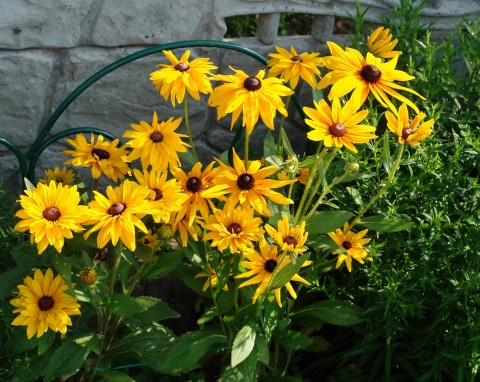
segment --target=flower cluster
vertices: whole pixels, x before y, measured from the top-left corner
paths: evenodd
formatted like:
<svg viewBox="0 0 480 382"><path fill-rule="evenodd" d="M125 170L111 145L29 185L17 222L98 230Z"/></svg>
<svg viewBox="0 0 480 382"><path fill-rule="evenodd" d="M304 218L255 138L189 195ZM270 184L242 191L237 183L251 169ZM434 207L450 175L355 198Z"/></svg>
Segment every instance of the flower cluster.
<svg viewBox="0 0 480 382"><path fill-rule="evenodd" d="M214 294L229 290L229 283L241 288L258 285L249 297L254 304L272 292L280 308L288 297L281 292L284 286L293 300L298 296L292 281L308 286L319 281L304 272L325 258L309 231L315 231L315 217L331 189L359 169L358 164L346 167L345 173L331 180L324 176L335 155L358 159L360 145L369 144L379 137L375 120L369 117L371 104L385 109L387 133L394 133L401 148L390 175L396 171L405 143L415 147L432 133L433 118L422 123L426 116L414 102L398 91L424 99L416 91L398 83L410 80L414 77L396 68L400 53L392 50L396 44L388 29L379 28L368 38L366 56L358 50L327 42L331 55L323 57L318 53L303 53L278 47L268 62L268 68L252 75L232 66L233 74L215 74L216 66L207 58L191 59L188 49L179 59L170 51L163 51L170 64L160 64L158 70L150 74L150 79L161 96L174 105L187 102L188 95L198 102L203 94L208 96L208 105L217 109L218 120L231 114L231 129L238 123L245 131L245 145L242 159L238 148L230 150L231 164L224 155L207 164L196 162L190 169L182 167L179 154L189 151L197 159L189 127L187 106L184 118L160 120L154 111L151 122L141 121L123 133L126 143L120 146L118 138L110 142L102 136L86 138L82 133L67 141L73 148L62 152L70 158L64 164L91 169L94 186L90 193L79 189L77 175L69 168L48 170L44 179L21 195L16 231L28 232L40 255L51 245L58 253L64 252L65 240L76 236L88 240L93 237L98 250L121 245L136 255L138 247L149 247L154 254L202 241L204 250L194 247L202 261L196 277L207 277L203 291L211 289ZM33 278L27 277L19 288L19 296L11 301L19 314L12 324L27 325L27 337L40 336L49 328L65 333L67 325L71 325L70 315L80 314L77 299L65 293L67 286L60 276L53 277L51 268L44 274L37 269ZM306 125L311 129L305 135L318 147L315 155L298 155L291 151L282 127L275 129L275 119L288 117L287 101L302 80L316 91L330 87L327 98L313 101L313 107L304 107ZM325 257L336 256L336 269L345 263L348 271L352 271L352 258L360 263L373 260L366 249L368 229L353 231L370 204L349 221L342 221L329 231L320 233L331 241ZM249 156L249 136L260 121L271 130L277 130L280 141L276 155L254 159ZM93 290L101 279L93 264L85 264L78 279ZM120 255L112 266L110 292L114 290ZM103 175L113 183L100 192L97 180ZM187 135L177 131L184 124Z"/></svg>

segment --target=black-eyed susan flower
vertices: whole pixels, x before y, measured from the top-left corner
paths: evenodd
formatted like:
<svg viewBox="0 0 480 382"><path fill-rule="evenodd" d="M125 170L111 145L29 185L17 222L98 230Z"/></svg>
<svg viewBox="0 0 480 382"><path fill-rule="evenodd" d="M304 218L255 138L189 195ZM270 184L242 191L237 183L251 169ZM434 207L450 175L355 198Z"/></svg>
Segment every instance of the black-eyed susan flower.
<svg viewBox="0 0 480 382"><path fill-rule="evenodd" d="M181 140L188 135L176 133L175 131L179 126L181 122L181 118L174 120L173 117L165 121L158 122L157 112L154 112L151 125L141 120L139 124L131 124L132 130L126 130L122 137L131 139L124 145L133 149L128 156L128 160L132 161L139 158L141 159L142 167L146 168L150 165L155 170L166 171L168 167L175 167L180 165L180 161L178 155L179 152L186 152L188 145Z"/></svg>
<svg viewBox="0 0 480 382"><path fill-rule="evenodd" d="M119 143L118 138L110 142L104 140L103 136L99 134L97 142L95 142L93 133L91 136L90 143L86 140L83 134L77 134L75 139L67 139L67 142L73 146L75 150L66 150L60 153L66 156L71 156L75 157L63 163L86 168L90 167L92 172L92 177L97 180L102 173L115 182L119 179L123 180L126 174L130 174L130 170L128 163L126 148L125 146L117 147Z"/></svg>
<svg viewBox="0 0 480 382"><path fill-rule="evenodd" d="M232 113L231 129L239 117L242 113L242 126L246 127L248 134L250 134L260 118L270 130L274 130L274 118L277 111L285 116L289 115L281 98L293 94L292 90L283 84L283 80L273 77L269 78L265 78L265 70L261 70L253 77L248 76L245 72L231 68L235 73L235 75L217 75L211 78L225 83L216 87L211 94L208 101L210 106L214 107L218 107L218 120L228 114Z"/></svg>
<svg viewBox="0 0 480 382"><path fill-rule="evenodd" d="M255 303L258 298L261 294L265 293L267 289L274 272L277 268L281 269L291 262L290 257L283 253L278 254L277 246L268 244L266 240L262 239L259 246L260 252L254 250L245 252L244 255L247 259L241 263L248 271L236 276L236 278L244 278L251 277L250 279L240 284L239 288L255 284L260 284L255 291L252 302ZM297 295L289 281L295 281L310 285L309 282L297 274L296 274L284 285L292 298L296 299ZM281 288L277 288L273 290L278 305L282 308L281 293ZM311 265L312 261L306 261L303 266Z"/></svg>
<svg viewBox="0 0 480 382"><path fill-rule="evenodd" d="M155 170L149 171L145 170L141 172L135 168L134 175L138 183L149 188L150 190L149 200L153 201L158 212L151 215L156 223L162 222L167 223L170 219L170 214L181 209L188 196L183 192L179 182L175 179L171 179L167 180L167 172L153 171Z"/></svg>
<svg viewBox="0 0 480 382"><path fill-rule="evenodd" d="M76 177L76 173L72 169L68 169L64 165L63 168L55 167L53 170L49 169L45 170L45 177L38 181L44 184L49 184L51 180L52 180L65 186L74 184Z"/></svg>
<svg viewBox="0 0 480 382"><path fill-rule="evenodd" d="M202 229L201 227L204 223L202 217L196 216L192 220L189 212L185 210L181 210L171 215L170 223L166 224L162 227L161 232L178 233L181 243L185 248L188 244L189 237L195 241L197 241L202 234Z"/></svg>
<svg viewBox="0 0 480 382"><path fill-rule="evenodd" d="M229 248L230 253L244 252L248 248L253 248L255 242L260 239L264 231L261 226L263 221L259 218L254 216L254 210L248 206L243 207L239 205L236 209L232 203L227 202L223 209L216 209L213 214L209 216L208 223L203 226L208 231L202 239L210 242L211 246L217 247L222 251Z"/></svg>
<svg viewBox="0 0 480 382"><path fill-rule="evenodd" d="M84 285L91 286L95 284L97 280L97 274L94 268L90 267L86 267L80 271L79 274L80 280Z"/></svg>
<svg viewBox="0 0 480 382"><path fill-rule="evenodd" d="M219 161L222 171L216 178L215 183L227 186L224 190L230 194L229 199L234 205L238 203L252 207L259 214L265 216L271 216L265 198L282 205L293 204L292 200L273 190L274 188L278 188L295 182L295 180L284 180L268 179L267 177L271 176L277 172L277 169L273 166L262 167L261 161L257 160L250 161L248 168L247 170L244 163L233 149L233 168Z"/></svg>
<svg viewBox="0 0 480 382"><path fill-rule="evenodd" d="M153 250L158 249L158 248L160 241L157 235L150 229L147 234L143 235L145 236L140 236L137 240L137 242L147 246L153 249Z"/></svg>
<svg viewBox="0 0 480 382"><path fill-rule="evenodd" d="M373 126L358 124L365 119L368 113L368 110L357 111L359 105L350 100L342 107L338 98L333 100L331 107L323 98L318 103L314 101L315 109L304 107L304 111L308 117L304 122L314 129L306 134L309 140L316 141L322 141L326 147L334 146L340 148L344 146L355 153L358 152L354 144L357 143L365 143L372 139L377 138L377 136L371 133L377 129Z"/></svg>
<svg viewBox="0 0 480 382"><path fill-rule="evenodd" d="M302 53L298 54L294 47L290 47L290 52L282 47L276 46L277 53L269 53L270 58L266 65L270 68L269 73L269 77L278 77L283 79L288 82L291 88L295 90L300 78L307 82L312 88L315 88L317 83L317 76L320 77L319 67L323 66L322 60L319 53Z"/></svg>
<svg viewBox="0 0 480 382"><path fill-rule="evenodd" d="M369 52L378 57L386 59L392 58L400 55L403 53L400 51L392 51L398 42L397 38L392 41L393 36L390 33L390 29L382 27L378 27L375 31L372 32L367 41L367 48Z"/></svg>
<svg viewBox="0 0 480 382"><path fill-rule="evenodd" d="M196 100L200 100L200 93L209 94L212 90L212 88L209 77L217 67L207 58L199 58L189 61L190 54L190 50L186 50L179 61L172 52L168 50L163 51L165 56L170 62L170 64L159 64L160 70L150 73L150 79L155 86L155 90L159 91L166 101L170 97L171 102L173 107L178 103L182 103L187 92Z"/></svg>
<svg viewBox="0 0 480 382"><path fill-rule="evenodd" d="M336 229L335 232L329 232L328 235L343 251L336 251L332 252L338 256L336 268L339 268L344 261L350 273L352 269L352 258L364 265L364 260L372 261L373 259L369 257L364 247L371 239L363 237L368 233L368 228L357 233L355 233L349 229L349 225L347 221L344 225L343 229Z"/></svg>
<svg viewBox="0 0 480 382"><path fill-rule="evenodd" d="M210 288L214 288L218 285L219 281L218 279L218 275L215 270L211 267L209 267L209 273L203 272L197 273L194 277L194 278L207 277L207 279L204 284L202 288L203 293L204 292ZM228 285L225 285L223 288L224 291L228 291Z"/></svg>
<svg viewBox="0 0 480 382"><path fill-rule="evenodd" d="M94 192L95 199L88 204L87 217L85 224L94 225L85 234L86 239L94 232L99 231L97 238L97 244L98 248L103 248L111 241L113 245L117 245L119 238L129 250L134 251L136 247L135 226L144 233L148 233L148 229L140 219L147 214L154 214L159 212L149 199L150 191L146 186L141 186L134 182L126 180L117 187L108 186L106 190L106 197L96 190Z"/></svg>
<svg viewBox="0 0 480 382"><path fill-rule="evenodd" d="M292 175L294 176L293 180L298 181L304 185L306 185L310 174L310 172L309 168L303 168L299 167L296 173ZM277 174L278 179L281 180L287 180L291 179L291 174L288 174L282 171Z"/></svg>
<svg viewBox="0 0 480 382"><path fill-rule="evenodd" d="M208 219L210 210L214 210L214 205L211 199L221 198L226 192L226 185L220 184L215 185L213 180L221 169L218 167L214 168L215 162L211 162L202 172L202 163L197 162L187 174L179 168L172 168L171 171L173 175L180 183L184 194L187 195L187 200L184 202L183 207L189 216L189 225L191 225L198 211L204 219Z"/></svg>
<svg viewBox="0 0 480 382"><path fill-rule="evenodd" d="M278 220L276 229L269 224L265 224L265 229L282 251L292 252L293 253L302 253L306 251L305 243L308 236L308 232L305 232L305 220L300 225L290 226L288 218L285 214L280 221Z"/></svg>
<svg viewBox="0 0 480 382"><path fill-rule="evenodd" d="M21 195L19 202L22 208L15 215L21 219L15 226L14 229L21 232L29 231L31 244L36 243L39 255L50 245L54 247L60 253L64 245L64 240L72 238L73 236L72 232L79 232L83 231L82 223L85 219L86 206L80 205L80 196L76 186L71 187L50 181L49 185L38 183L37 187L30 190L25 190L25 195Z"/></svg>
<svg viewBox="0 0 480 382"><path fill-rule="evenodd" d="M58 274L54 279L52 270L48 268L44 275L40 269L35 270L33 280L29 275L24 279L22 284L18 286L17 297L9 301L16 309L12 312L19 315L11 322L15 326L26 326L28 340L36 334L37 338L42 336L48 329L65 334L67 330L67 326L72 326L71 315L80 315L80 306L77 302L77 299L69 294L65 293L68 288L62 277Z"/></svg>
<svg viewBox="0 0 480 382"><path fill-rule="evenodd" d="M402 71L395 69L397 62L398 56L384 63L381 59L376 57L368 52L366 58L357 50L348 47L344 50L339 46L333 42L327 41L332 56L323 57L324 66L332 71L323 76L318 86L321 89L333 84L328 96L330 100L344 96L352 91L351 98L358 105L357 110L363 103L371 92L381 105L394 111L397 111L389 97L391 96L408 105L418 112L417 105L395 90L402 90L418 96L423 99L426 99L412 89L397 84L396 81L408 81L416 78Z"/></svg>
<svg viewBox="0 0 480 382"><path fill-rule="evenodd" d="M432 127L434 123L433 119L420 123L426 118L426 114L422 112L418 113L412 121L410 121L407 105L403 104L399 107L398 117L389 111L386 112L387 126L392 132L398 136L398 141L401 145L407 143L413 146L419 146L420 142L432 134Z"/></svg>

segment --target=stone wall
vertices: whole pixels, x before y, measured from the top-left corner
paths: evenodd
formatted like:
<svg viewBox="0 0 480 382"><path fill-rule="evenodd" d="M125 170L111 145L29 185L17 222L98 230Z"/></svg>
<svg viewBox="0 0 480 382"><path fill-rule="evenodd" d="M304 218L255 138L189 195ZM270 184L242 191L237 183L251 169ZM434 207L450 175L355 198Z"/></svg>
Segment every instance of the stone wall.
<svg viewBox="0 0 480 382"><path fill-rule="evenodd" d="M52 113L71 91L102 67L126 55L153 45L185 40L200 39L222 40L226 31L225 16L258 14L258 37L238 39L234 41L250 48L265 56L274 50L274 45L294 46L300 51L319 51L326 54L324 41L332 40L342 43L349 41L346 35L332 35L336 16L347 16L355 13L354 0L269 0L65 0L0 0L2 5L0 16L0 136L14 144L25 154ZM118 136L133 123L143 120L151 121L152 112L156 109L161 119L171 116L182 116L182 107L174 109L155 92L147 76L156 69L157 64L165 61L161 53L131 63L107 75L78 97L55 124L52 133L73 127L92 126L104 129ZM225 149L230 138L229 118L217 122L214 111L207 112L205 104L191 102L191 123L197 148L202 159L207 160ZM474 0L435 0L424 11L422 17L426 23L434 23L433 28L440 31L453 30L465 13L474 18L480 16L480 4ZM282 12L310 13L315 15L311 34L306 36L277 37L278 21ZM229 65L253 72L262 67L259 63L240 54L216 49L197 49L192 56L209 56L225 73ZM0 144L0 181L13 190L19 190L21 186L18 163L12 152ZM366 19L377 24L399 0L360 0L361 5L369 8ZM56 153L68 146L63 142L50 147L42 154L37 167L40 175L44 169L62 164L65 159ZM296 126L291 126L291 135L303 128L299 119ZM262 129L257 129L257 134L262 135Z"/></svg>

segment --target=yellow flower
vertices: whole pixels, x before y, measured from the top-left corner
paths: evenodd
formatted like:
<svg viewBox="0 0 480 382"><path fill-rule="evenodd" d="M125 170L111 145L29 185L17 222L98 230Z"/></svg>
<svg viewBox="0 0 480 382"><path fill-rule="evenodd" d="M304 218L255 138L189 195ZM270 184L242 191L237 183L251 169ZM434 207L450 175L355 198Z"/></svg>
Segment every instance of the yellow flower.
<svg viewBox="0 0 480 382"><path fill-rule="evenodd" d="M80 279L83 284L89 286L93 285L96 283L97 279L97 275L95 269L91 267L86 267L81 271L79 273Z"/></svg>
<svg viewBox="0 0 480 382"><path fill-rule="evenodd" d="M206 272L201 272L195 275L194 278L204 277L208 277L204 284L202 290L204 292L210 287L214 288L218 285L219 279L218 281L218 276L214 269L211 267L209 267L209 274L205 273ZM225 285L223 288L224 291L228 291L228 285Z"/></svg>
<svg viewBox="0 0 480 382"><path fill-rule="evenodd" d="M365 59L359 51L348 47L344 50L339 46L333 42L327 42L332 55L323 58L325 66L332 71L328 73L323 77L318 86L321 89L333 84L328 96L330 100L341 97L353 91L351 98L358 105L357 110L364 102L371 92L381 105L396 112L396 108L388 97L391 96L405 103L418 112L417 106L411 101L396 91L395 89L406 91L416 95L423 99L426 99L413 90L395 83L395 81L407 81L415 78L406 73L395 69L398 60L398 56L385 63L380 59L368 52Z"/></svg>
<svg viewBox="0 0 480 382"><path fill-rule="evenodd" d="M174 120L170 118L166 121L158 122L157 112L154 112L151 125L144 121L140 121L140 124L131 124L132 130L127 130L123 135L123 137L132 139L124 145L133 149L128 156L128 160L132 161L141 157L142 168L147 168L150 164L154 170L166 171L168 166L175 167L181 165L177 152L187 152L186 146L189 144L182 142L181 138L188 136L184 134L175 133L181 122L181 118Z"/></svg>
<svg viewBox="0 0 480 382"><path fill-rule="evenodd" d="M225 191L231 193L229 200L235 205L239 203L243 205L249 205L259 214L265 216L271 216L265 200L265 197L276 203L284 205L293 203L292 200L273 190L274 188L278 188L295 182L295 180L283 180L267 179L267 177L272 175L278 170L273 166L261 168L261 162L257 160L250 161L248 171L245 167L244 163L233 149L233 167L228 166L220 161L219 162L223 170L217 177L215 182L226 186Z"/></svg>
<svg viewBox="0 0 480 382"><path fill-rule="evenodd" d="M19 202L22 208L15 215L21 219L15 226L14 229L21 232L29 231L31 244L36 243L39 255L46 249L48 245L54 246L56 250L60 253L64 245L64 238L71 239L73 236L72 232L81 232L83 229L82 224L85 218L84 214L86 210L85 206L79 205L80 201L80 196L75 185L71 187L50 181L49 185L38 183L37 187L30 190L25 190L25 195L21 195Z"/></svg>
<svg viewBox="0 0 480 382"><path fill-rule="evenodd" d="M318 103L314 101L315 109L304 107L304 111L309 118L305 119L305 123L314 129L314 130L307 133L307 137L311 140L316 141L323 141L326 147L335 146L339 148L344 146L356 153L357 150L353 143L366 143L371 139L378 138L371 133L377 129L373 126L363 125L358 124L365 119L368 113L368 109L357 112L358 108L351 100L346 103L343 109L338 98L333 100L331 109L326 101L322 99Z"/></svg>
<svg viewBox="0 0 480 382"><path fill-rule="evenodd" d="M392 41L392 37L393 37L390 33L390 29L382 27L378 27L369 37L367 43L367 49L374 55L378 57L386 59L393 58L402 54L402 51L393 51L394 47L398 44L398 40L396 39Z"/></svg>
<svg viewBox="0 0 480 382"><path fill-rule="evenodd" d="M398 140L401 145L407 143L413 146L418 146L422 140L426 139L432 132L432 127L434 123L433 118L421 124L419 123L424 120L426 116L426 114L422 112L417 114L414 119L410 122L407 105L402 104L399 109L398 118L389 111L386 112L387 128L398 136Z"/></svg>
<svg viewBox="0 0 480 382"><path fill-rule="evenodd" d="M29 276L24 279L22 285L18 285L19 292L14 292L19 296L9 301L16 309L12 312L20 314L13 320L12 325L17 326L27 326L27 335L28 339L32 338L36 333L37 338L42 336L48 329L65 334L68 326L72 326L72 322L69 316L74 315L80 315L79 306L77 299L64 292L69 288L60 275L57 275L54 279L52 270L48 268L44 275L39 269L35 270L33 279Z"/></svg>
<svg viewBox="0 0 480 382"><path fill-rule="evenodd" d="M191 238L195 241L198 241L198 237L202 235L202 230L200 226L203 222L201 217L195 217L195 219L191 219L191 215L187 212L189 211L181 210L176 213L172 214L171 219L169 224L165 224L162 228L164 227L168 227L168 231L172 230L179 233L181 243L185 248L188 244L188 239Z"/></svg>
<svg viewBox="0 0 480 382"><path fill-rule="evenodd" d="M124 180L124 175L130 173L130 169L127 163L128 162L126 150L126 146L117 147L120 140L116 139L111 142L105 141L103 136L99 134L97 143L94 142L94 135L91 133L91 139L89 144L82 134L77 134L75 140L67 139L67 142L73 146L76 150L66 150L61 153L67 156L73 156L74 158L67 161L63 164L71 164L75 166L86 167L91 167L93 179L98 179L102 173L117 183L118 178Z"/></svg>
<svg viewBox="0 0 480 382"><path fill-rule="evenodd" d="M53 170L49 169L45 170L45 174L46 178L41 179L38 181L44 184L49 184L51 180L52 180L65 186L73 184L76 178L76 173L71 169L67 169L64 165L63 168L55 167Z"/></svg>
<svg viewBox="0 0 480 382"><path fill-rule="evenodd" d="M120 238L126 247L132 251L136 249L135 228L136 227L146 234L148 230L145 225L140 219L147 214L154 214L159 212L148 199L150 191L147 187L139 185L126 179L120 186L113 188L109 185L106 191L107 197L94 190L95 199L89 203L89 209L87 212L88 219L84 224L93 224L93 227L88 230L85 234L85 238L89 237L91 233L99 230L97 238L97 244L98 248L104 248L110 240L115 246Z"/></svg>
<svg viewBox="0 0 480 382"><path fill-rule="evenodd" d="M298 170L294 176L294 180L298 181L304 185L306 185L310 174L310 172L309 168L303 168L299 167ZM277 176L279 180L289 180L290 176L284 172L279 172Z"/></svg>
<svg viewBox="0 0 480 382"><path fill-rule="evenodd" d="M137 241L138 242L147 246L153 249L153 250L157 249L158 246L160 242L156 234L152 233L152 230L148 230L148 233L142 237L138 238Z"/></svg>
<svg viewBox="0 0 480 382"><path fill-rule="evenodd" d="M304 246L308 236L308 232L305 232L305 220L299 225L291 227L287 216L284 215L277 223L278 230L268 224L265 225L265 229L270 236L274 239L277 245L279 245L282 251L292 252L297 254L305 252L307 248Z"/></svg>
<svg viewBox="0 0 480 382"><path fill-rule="evenodd" d="M287 82L289 82L291 88L295 89L300 78L307 82L312 88L316 88L316 76L321 76L318 67L324 66L319 53L304 53L298 54L293 47L290 48L290 52L282 47L276 46L277 53L272 53L268 55L272 58L267 61L267 66L270 67L269 77L278 77L283 79Z"/></svg>
<svg viewBox="0 0 480 382"><path fill-rule="evenodd" d="M167 172L148 171L144 170L143 173L136 169L134 171L134 175L138 183L149 188L150 192L149 200L153 201L159 213L151 214L156 223L163 222L167 223L170 219L171 213L180 210L187 197L183 192L179 183L174 179L167 180Z"/></svg>
<svg viewBox="0 0 480 382"><path fill-rule="evenodd" d="M188 174L179 168L172 168L171 171L173 175L180 183L183 191L188 197L183 206L185 213L189 215L189 225L192 225L198 211L204 219L208 219L209 213L209 208L215 209L211 199L218 198L225 194L226 185L214 185L213 180L220 170L220 167L213 168L215 162L212 162L201 172L202 163L197 162Z"/></svg>
<svg viewBox="0 0 480 382"><path fill-rule="evenodd" d="M185 51L179 61L172 52L164 49L163 53L170 62L170 64L159 64L158 66L162 68L150 74L150 79L155 86L155 90L159 91L166 101L170 97L173 106L184 101L185 90L196 100L200 100L200 93L207 94L212 92L212 87L208 76L212 74L211 72L218 68L210 62L208 58L198 58L189 62L190 50Z"/></svg>
<svg viewBox="0 0 480 382"><path fill-rule="evenodd" d="M277 256L277 247L269 245L265 239L262 239L260 243L260 252L254 251L248 251L243 254L249 261L241 261L242 264L248 271L236 276L236 278L242 278L253 277L239 285L239 288L254 284L260 284L255 291L253 298L253 303L255 303L259 296L266 291L273 274L278 265L281 269L291 262L290 257L283 253ZM310 285L309 282L296 273L285 286L292 298L296 299L297 296L290 282L295 281ZM281 288L277 288L273 290L278 305L282 308L281 295ZM313 262L307 260L302 266L307 266Z"/></svg>
<svg viewBox="0 0 480 382"><path fill-rule="evenodd" d="M368 231L368 228L357 233L351 232L347 221L344 225L343 229L338 229L334 232L329 232L328 235L343 251L333 251L333 253L338 255L336 266L338 269L342 263L345 262L349 273L352 269L352 258L364 265L364 260L372 261L374 259L368 256L367 252L363 247L372 239L364 238Z"/></svg>
<svg viewBox="0 0 480 382"><path fill-rule="evenodd" d="M254 216L254 210L247 206L245 208L240 206L235 209L233 204L227 202L223 210L215 209L214 214L209 216L208 223L203 227L209 231L203 238L205 240L211 240L211 245L222 251L229 247L231 253L244 252L248 247L253 248L254 242L259 240L264 231L261 227L263 221L259 218Z"/></svg>
<svg viewBox="0 0 480 382"><path fill-rule="evenodd" d="M209 105L213 107L218 107L218 120L232 112L231 129L243 111L242 122L242 126L246 127L248 133L250 134L260 117L267 127L272 130L274 129L274 118L277 110L286 117L288 114L284 104L280 97L293 94L293 91L284 85L282 80L277 78L268 78L264 79L265 74L265 70L260 70L254 77L249 77L245 72L231 68L235 73L235 75L216 75L212 79L226 82L215 88L209 98Z"/></svg>

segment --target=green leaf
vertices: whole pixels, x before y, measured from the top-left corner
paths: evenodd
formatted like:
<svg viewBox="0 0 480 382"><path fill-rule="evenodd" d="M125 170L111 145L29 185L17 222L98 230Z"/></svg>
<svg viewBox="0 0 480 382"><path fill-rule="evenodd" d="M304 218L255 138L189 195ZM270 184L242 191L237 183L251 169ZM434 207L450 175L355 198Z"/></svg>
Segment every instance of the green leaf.
<svg viewBox="0 0 480 382"><path fill-rule="evenodd" d="M265 160L266 164L273 166L278 169L281 169L283 165L283 161L278 156L274 155L269 155L271 156L265 157Z"/></svg>
<svg viewBox="0 0 480 382"><path fill-rule="evenodd" d="M414 223L400 218L399 217L379 215L373 216L362 218L362 219L357 223L369 229L375 230L379 232L397 232L414 228Z"/></svg>
<svg viewBox="0 0 480 382"><path fill-rule="evenodd" d="M316 102L318 102L325 97L323 97L323 91L321 89L314 87L316 88L312 88L312 92L313 100Z"/></svg>
<svg viewBox="0 0 480 382"><path fill-rule="evenodd" d="M142 279L146 278L149 279L158 277L169 272L173 271L181 261L183 259L182 250L175 250L160 254L156 260L155 264L147 267L143 272L141 277Z"/></svg>
<svg viewBox="0 0 480 382"><path fill-rule="evenodd" d="M65 281L66 284L71 287L72 284L71 279L72 272L71 271L71 263L67 261L64 257L56 253L52 256L53 267L55 268L55 269L61 276Z"/></svg>
<svg viewBox="0 0 480 382"><path fill-rule="evenodd" d="M178 152L179 159L180 159L182 163L187 165L188 167L192 167L194 166L196 162L191 151L187 150L186 152Z"/></svg>
<svg viewBox="0 0 480 382"><path fill-rule="evenodd" d="M313 343L313 340L300 332L293 330L281 330L283 331L275 330L273 336L273 338L281 344L281 345L287 349L298 350L305 349Z"/></svg>
<svg viewBox="0 0 480 382"><path fill-rule="evenodd" d="M143 309L142 311L133 315L137 319L145 323L154 322L162 320L174 318L178 318L179 314L172 310L166 303L159 299L153 297L147 296L143 296L139 297L136 297L135 300Z"/></svg>
<svg viewBox="0 0 480 382"><path fill-rule="evenodd" d="M81 368L85 361L90 351L89 349L85 348L70 340L68 340L56 349L46 367L45 381L47 382L51 381L54 377L67 376L73 374Z"/></svg>
<svg viewBox="0 0 480 382"><path fill-rule="evenodd" d="M299 271L302 266L308 259L310 255L308 254L304 254L298 258L295 264L290 263L285 266L276 273L271 280L268 290L269 291L282 287L288 282L289 282L294 275Z"/></svg>
<svg viewBox="0 0 480 382"><path fill-rule="evenodd" d="M31 273L31 268L14 268L0 274L0 285L2 286L0 289L0 298L4 298L12 296L13 291L17 290L17 286L22 283L23 278L28 274Z"/></svg>
<svg viewBox="0 0 480 382"><path fill-rule="evenodd" d="M292 312L290 316L295 317L307 315L315 317L323 321L334 325L343 326L348 326L358 324L364 320L360 317L362 312L358 306L350 302L341 300L326 300L317 302L302 308L300 310Z"/></svg>
<svg viewBox="0 0 480 382"><path fill-rule="evenodd" d="M316 211L312 216L307 222L305 228L307 232L311 235L325 234L343 226L344 223L354 216L351 212L340 210L334 211Z"/></svg>
<svg viewBox="0 0 480 382"><path fill-rule="evenodd" d="M389 134L385 134L383 140L382 158L382 162L386 172L389 176L392 168L392 161L390 153L389 142Z"/></svg>
<svg viewBox="0 0 480 382"><path fill-rule="evenodd" d="M100 345L101 338L103 337L96 333L88 333L84 335L77 336L72 340L79 345L88 349L89 349L97 354L101 354L99 343Z"/></svg>
<svg viewBox="0 0 480 382"><path fill-rule="evenodd" d="M266 158L270 156L278 156L277 148L272 134L270 131L267 131L264 137L263 154L264 157Z"/></svg>
<svg viewBox="0 0 480 382"><path fill-rule="evenodd" d="M282 139L283 147L287 154L291 157L295 157L296 155L291 146L290 143L289 139L285 131L285 129L281 129L279 133L281 134Z"/></svg>
<svg viewBox="0 0 480 382"><path fill-rule="evenodd" d="M203 329L205 323L206 323L214 319L218 314L218 310L216 306L212 306L210 309L206 310L202 316L197 320L197 322L201 329Z"/></svg>
<svg viewBox="0 0 480 382"><path fill-rule="evenodd" d="M103 299L102 304L113 311L116 314L123 316L134 315L132 314L139 313L145 309L137 302L135 298L131 297L121 294L115 294L107 296Z"/></svg>
<svg viewBox="0 0 480 382"><path fill-rule="evenodd" d="M163 363L162 367L166 372L176 374L189 370L207 353L212 345L219 344L224 346L228 344L225 336L219 332L213 331L197 331L184 334L178 340L169 350Z"/></svg>
<svg viewBox="0 0 480 382"><path fill-rule="evenodd" d="M103 381L110 382L136 382L133 378L126 374L118 371L111 370L108 371L103 371L98 373L98 376L103 378Z"/></svg>
<svg viewBox="0 0 480 382"><path fill-rule="evenodd" d="M247 358L251 352L254 347L255 343L256 331L252 326L246 325L236 334L233 344L231 355L231 366L235 367Z"/></svg>
<svg viewBox="0 0 480 382"><path fill-rule="evenodd" d="M53 330L48 330L47 332L38 339L38 355L40 356L45 353L48 349L50 349L54 342L56 337L57 332L51 331Z"/></svg>

